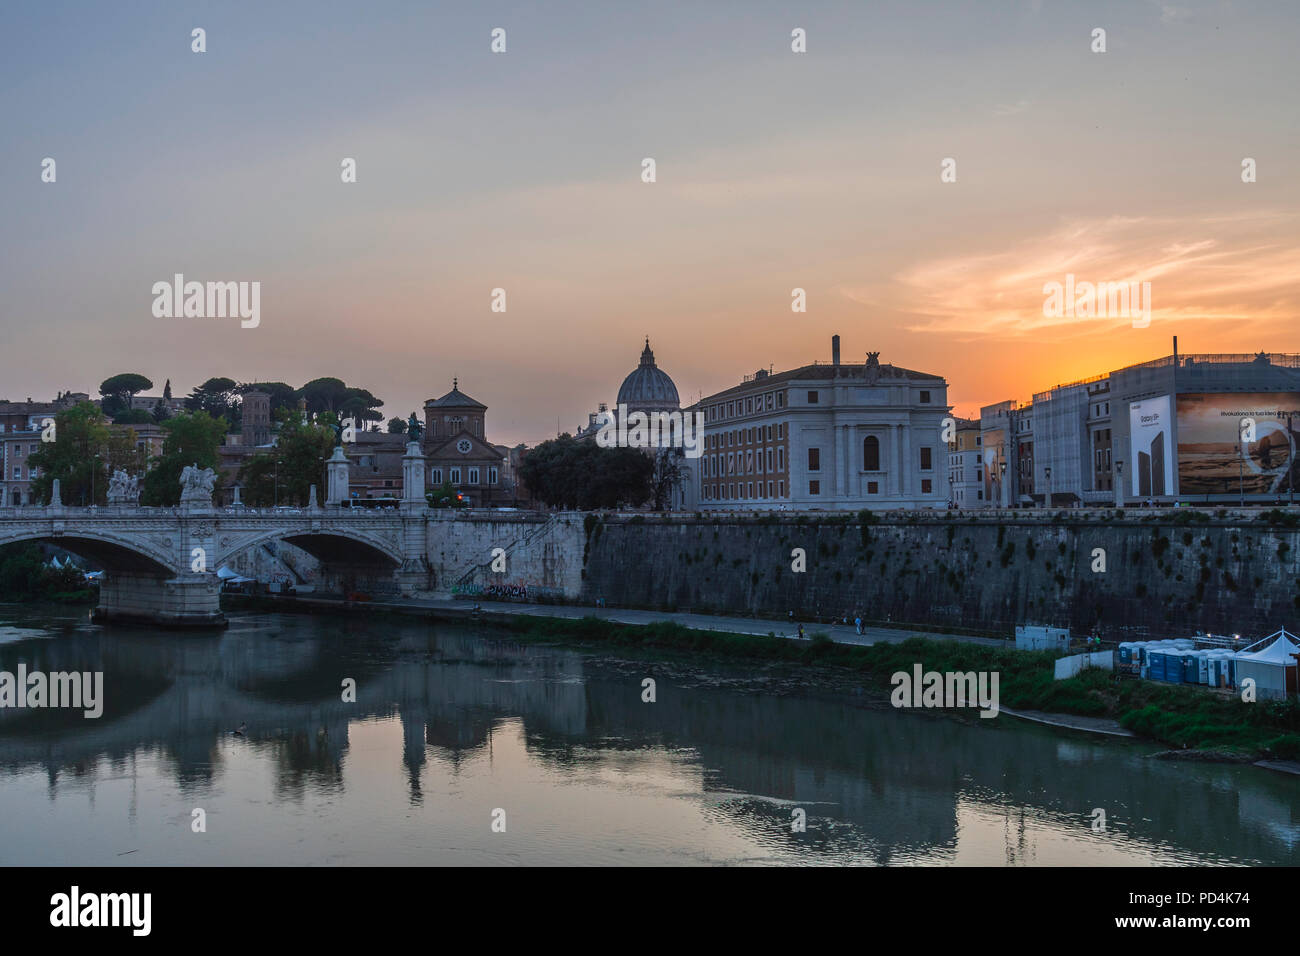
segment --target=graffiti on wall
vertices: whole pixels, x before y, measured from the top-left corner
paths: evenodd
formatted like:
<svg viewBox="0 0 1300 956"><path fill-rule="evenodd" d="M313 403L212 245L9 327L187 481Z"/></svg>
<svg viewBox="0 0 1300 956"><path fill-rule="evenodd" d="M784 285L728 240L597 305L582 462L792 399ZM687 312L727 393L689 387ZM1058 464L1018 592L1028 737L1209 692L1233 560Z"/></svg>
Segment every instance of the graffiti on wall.
<svg viewBox="0 0 1300 956"><path fill-rule="evenodd" d="M466 584L454 584L451 589L453 596L463 598L481 598L489 600L497 600L545 603L559 601L564 597L560 588L523 583L495 584L484 585L476 583Z"/></svg>

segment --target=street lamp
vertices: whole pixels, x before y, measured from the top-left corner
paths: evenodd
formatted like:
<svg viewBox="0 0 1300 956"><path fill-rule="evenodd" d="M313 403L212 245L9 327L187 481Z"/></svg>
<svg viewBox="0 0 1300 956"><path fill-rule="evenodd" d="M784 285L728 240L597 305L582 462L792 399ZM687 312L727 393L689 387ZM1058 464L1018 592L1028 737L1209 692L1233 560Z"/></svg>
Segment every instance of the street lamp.
<svg viewBox="0 0 1300 956"><path fill-rule="evenodd" d="M1002 507L1009 507L1009 500L1006 491L1005 478L1008 464L1005 458L1000 458L999 465L999 473L1000 477L999 484L999 502Z"/></svg>
<svg viewBox="0 0 1300 956"><path fill-rule="evenodd" d="M1052 489L1051 485L1052 469L1050 465L1044 467L1046 483L1045 502L1045 507L1052 508Z"/></svg>
<svg viewBox="0 0 1300 956"><path fill-rule="evenodd" d="M1115 459L1115 471L1116 477L1115 481L1116 501L1116 507L1121 509L1123 500L1123 482L1122 475L1123 461L1119 459Z"/></svg>
<svg viewBox="0 0 1300 956"><path fill-rule="evenodd" d="M98 464L101 459L100 454L94 454L92 462L92 491L90 503L92 507L96 505L96 481Z"/></svg>
<svg viewBox="0 0 1300 956"><path fill-rule="evenodd" d="M284 462L276 460L274 464L274 480L273 503L273 507L278 508L278 466Z"/></svg>

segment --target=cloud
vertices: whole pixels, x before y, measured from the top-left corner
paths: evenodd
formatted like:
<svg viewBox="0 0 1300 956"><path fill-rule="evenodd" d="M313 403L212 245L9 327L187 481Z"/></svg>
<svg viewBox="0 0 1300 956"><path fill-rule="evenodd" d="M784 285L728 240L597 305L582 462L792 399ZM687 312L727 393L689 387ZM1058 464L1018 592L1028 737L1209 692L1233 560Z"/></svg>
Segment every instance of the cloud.
<svg viewBox="0 0 1300 956"><path fill-rule="evenodd" d="M1025 237L999 252L938 259L904 268L885 286L840 288L841 295L857 303L898 309L909 331L938 332L972 339L990 336L1009 339L1031 336L1048 329L1069 333L1130 324L1127 318L1044 317L1044 283L1063 282L1072 273L1076 282L1151 282L1152 320L1276 320L1300 315L1300 248L1294 213L1261 214L1175 218L1121 217L1066 221L1046 233Z"/></svg>
<svg viewBox="0 0 1300 956"><path fill-rule="evenodd" d="M993 114L999 116L1005 116L1025 112L1030 107L1030 102L1024 99L1020 99L1014 104L999 104L993 108Z"/></svg>

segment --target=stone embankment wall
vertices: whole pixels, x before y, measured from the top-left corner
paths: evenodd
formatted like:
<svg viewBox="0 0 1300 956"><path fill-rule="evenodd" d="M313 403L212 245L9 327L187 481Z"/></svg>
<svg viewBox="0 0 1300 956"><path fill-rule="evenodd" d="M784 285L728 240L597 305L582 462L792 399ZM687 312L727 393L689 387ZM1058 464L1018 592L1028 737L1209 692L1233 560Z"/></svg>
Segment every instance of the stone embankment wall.
<svg viewBox="0 0 1300 956"><path fill-rule="evenodd" d="M435 512L429 521L427 558L432 572L434 594L441 596L480 597L487 600L506 599L544 603L580 600L582 591L582 563L584 555L584 516L580 513L530 514L470 516ZM493 550L504 550L504 570L493 570Z"/></svg>
<svg viewBox="0 0 1300 956"><path fill-rule="evenodd" d="M591 518L586 523L582 599L621 605L783 617L789 612L820 618L861 613L866 620L964 627L1008 634L1017 623L1037 623L1100 631L1110 637L1190 635L1198 629L1258 636L1282 627L1300 629L1300 533L1295 518L1250 511L1197 513L1190 511L1029 513L1013 518L897 513L863 525L857 515L731 519ZM797 549L804 549L807 570L796 571Z"/></svg>

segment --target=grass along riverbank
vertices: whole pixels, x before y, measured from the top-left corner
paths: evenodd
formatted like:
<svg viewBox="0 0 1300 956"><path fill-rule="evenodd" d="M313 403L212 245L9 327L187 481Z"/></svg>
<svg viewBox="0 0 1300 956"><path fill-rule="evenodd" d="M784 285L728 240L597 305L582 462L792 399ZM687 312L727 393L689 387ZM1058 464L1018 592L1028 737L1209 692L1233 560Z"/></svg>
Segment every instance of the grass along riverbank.
<svg viewBox="0 0 1300 956"><path fill-rule="evenodd" d="M1120 679L1108 671L1088 670L1071 679L1053 679L1055 654L923 638L866 646L834 643L822 633L806 641L693 629L666 621L649 625L627 625L590 617L575 620L519 616L511 620L491 622L524 640L615 649L682 652L736 660L767 660L835 667L855 672L884 692L890 691L893 673L910 672L918 662L926 672L998 672L1000 704L1013 709L1114 719L1127 729L1180 750L1222 755L1225 759L1266 758L1295 759L1300 756L1300 708L1295 701L1244 703L1236 696L1152 681Z"/></svg>

